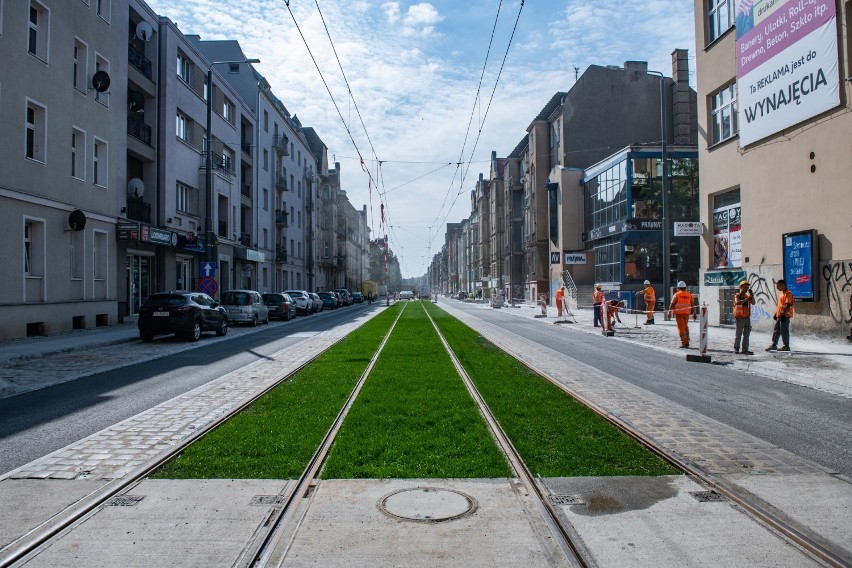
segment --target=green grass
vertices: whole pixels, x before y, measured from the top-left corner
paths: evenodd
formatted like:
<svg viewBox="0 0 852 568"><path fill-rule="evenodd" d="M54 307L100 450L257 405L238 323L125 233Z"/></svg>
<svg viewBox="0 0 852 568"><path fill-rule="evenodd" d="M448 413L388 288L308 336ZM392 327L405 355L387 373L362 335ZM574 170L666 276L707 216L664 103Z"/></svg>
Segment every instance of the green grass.
<svg viewBox="0 0 852 568"><path fill-rule="evenodd" d="M592 476L636 476L673 475L679 472L622 432L477 334L465 325L430 303L424 303L490 408L534 475L545 477Z"/></svg>
<svg viewBox="0 0 852 568"><path fill-rule="evenodd" d="M344 423L322 472L323 478L461 478L508 477L510 473L505 459L490 434L472 399L464 386L419 302L409 302L395 330Z"/></svg>
<svg viewBox="0 0 852 568"><path fill-rule="evenodd" d="M400 308L389 308L352 333L290 379L272 390L246 409L185 449L181 454L155 473L152 477L177 479L222 478L291 479L300 475L357 382L398 312Z"/></svg>

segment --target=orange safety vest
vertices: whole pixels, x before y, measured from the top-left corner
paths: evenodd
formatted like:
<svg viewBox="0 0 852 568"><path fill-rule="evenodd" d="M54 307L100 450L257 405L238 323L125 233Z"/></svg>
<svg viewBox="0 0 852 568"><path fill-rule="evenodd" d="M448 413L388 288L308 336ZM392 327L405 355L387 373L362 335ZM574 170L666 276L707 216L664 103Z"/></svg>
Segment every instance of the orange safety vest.
<svg viewBox="0 0 852 568"><path fill-rule="evenodd" d="M655 304L656 298L655 291L653 287L649 285L649 286L644 289L644 301L648 304Z"/></svg>
<svg viewBox="0 0 852 568"><path fill-rule="evenodd" d="M692 294L687 291L683 290L678 290L675 294L672 301L674 307L672 311L676 314L684 314L688 315L692 312L693 304Z"/></svg>
<svg viewBox="0 0 852 568"><path fill-rule="evenodd" d="M794 300L792 292L788 290L780 293L778 298L775 316L791 318L794 316Z"/></svg>
<svg viewBox="0 0 852 568"><path fill-rule="evenodd" d="M557 302L562 301L564 297L564 291L560 288L558 289L557 289L555 294L555 298Z"/></svg>
<svg viewBox="0 0 852 568"><path fill-rule="evenodd" d="M604 295L602 291L596 290L593 294L593 302L594 304L598 304L602 303L604 299Z"/></svg>
<svg viewBox="0 0 852 568"><path fill-rule="evenodd" d="M734 303L733 314L735 319L750 318L750 305L754 299L749 292L743 293L737 292L734 296Z"/></svg>

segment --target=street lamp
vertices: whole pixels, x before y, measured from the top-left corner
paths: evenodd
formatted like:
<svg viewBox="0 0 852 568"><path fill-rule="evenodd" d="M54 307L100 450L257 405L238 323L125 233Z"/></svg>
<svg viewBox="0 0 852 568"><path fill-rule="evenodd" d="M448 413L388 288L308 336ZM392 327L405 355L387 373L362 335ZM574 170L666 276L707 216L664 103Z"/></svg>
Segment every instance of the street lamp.
<svg viewBox="0 0 852 568"><path fill-rule="evenodd" d="M218 263L218 254L217 239L213 224L213 208L214 204L212 178L212 103L213 95L212 74L214 66L227 64L260 63L260 59L246 59L242 60L210 62L206 78L206 102L207 106L206 125L206 157L205 161L206 179L205 185L207 202L207 213L205 221L206 233L206 253L207 261L216 264Z"/></svg>

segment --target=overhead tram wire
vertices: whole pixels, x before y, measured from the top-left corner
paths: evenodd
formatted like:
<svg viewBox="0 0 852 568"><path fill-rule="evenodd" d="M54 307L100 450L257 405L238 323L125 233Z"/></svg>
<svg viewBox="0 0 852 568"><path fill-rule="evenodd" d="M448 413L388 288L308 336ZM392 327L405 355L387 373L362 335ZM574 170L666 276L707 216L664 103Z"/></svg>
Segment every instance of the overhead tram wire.
<svg viewBox="0 0 852 568"><path fill-rule="evenodd" d="M447 167L453 164L449 162L424 174L404 183L383 192L386 196L386 194L401 188L412 183L430 175Z"/></svg>

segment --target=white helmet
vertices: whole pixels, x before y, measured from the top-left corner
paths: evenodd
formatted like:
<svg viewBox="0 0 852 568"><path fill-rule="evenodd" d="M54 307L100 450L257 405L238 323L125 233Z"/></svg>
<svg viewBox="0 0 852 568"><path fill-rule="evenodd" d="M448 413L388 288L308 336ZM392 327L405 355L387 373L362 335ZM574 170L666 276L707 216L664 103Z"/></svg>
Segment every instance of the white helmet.
<svg viewBox="0 0 852 568"><path fill-rule="evenodd" d="M685 282L681 280L681 281L678 282L677 285L678 288L686 288L686 286L687 286Z"/></svg>
<svg viewBox="0 0 852 568"><path fill-rule="evenodd" d="M643 284L646 285L646 286L651 284L652 283L648 280L645 280Z"/></svg>

